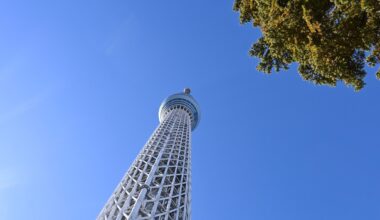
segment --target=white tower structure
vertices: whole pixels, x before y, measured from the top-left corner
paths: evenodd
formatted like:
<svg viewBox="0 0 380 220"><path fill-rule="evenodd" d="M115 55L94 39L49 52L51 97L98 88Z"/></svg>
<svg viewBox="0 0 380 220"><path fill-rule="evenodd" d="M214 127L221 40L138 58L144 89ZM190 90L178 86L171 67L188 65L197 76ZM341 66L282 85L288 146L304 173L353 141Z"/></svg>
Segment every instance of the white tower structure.
<svg viewBox="0 0 380 220"><path fill-rule="evenodd" d="M198 105L194 98L190 95L190 89L186 88L183 93L173 94L163 101L159 109L159 119L160 123L131 166L111 196L98 216L97 220L129 220L142 219L165 220L191 220L191 133L198 125L200 118L200 110Z"/></svg>

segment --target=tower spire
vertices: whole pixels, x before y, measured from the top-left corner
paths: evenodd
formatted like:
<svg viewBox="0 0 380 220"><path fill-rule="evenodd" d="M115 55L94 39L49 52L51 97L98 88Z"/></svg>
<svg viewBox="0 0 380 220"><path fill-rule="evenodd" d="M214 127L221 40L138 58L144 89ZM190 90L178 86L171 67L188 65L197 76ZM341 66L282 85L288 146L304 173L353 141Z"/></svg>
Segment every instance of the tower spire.
<svg viewBox="0 0 380 220"><path fill-rule="evenodd" d="M184 90L184 94L185 94L189 95L191 91L191 89L189 88L185 88Z"/></svg>

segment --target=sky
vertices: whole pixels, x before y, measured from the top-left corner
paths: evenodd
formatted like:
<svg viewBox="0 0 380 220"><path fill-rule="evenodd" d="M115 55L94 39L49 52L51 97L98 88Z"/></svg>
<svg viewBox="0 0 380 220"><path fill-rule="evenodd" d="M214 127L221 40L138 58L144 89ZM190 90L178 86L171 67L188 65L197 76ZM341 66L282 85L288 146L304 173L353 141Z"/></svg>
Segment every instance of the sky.
<svg viewBox="0 0 380 220"><path fill-rule="evenodd" d="M297 65L292 65L290 70L266 75L256 70L257 59L248 56L249 47L260 35L260 30L239 23L239 15L232 11L233 0L154 1L106 0L81 1L19 0L2 0L0 6L0 219L9 220L82 220L95 218L136 156L158 124L158 109L162 99L189 86L202 109L202 119L192 137L192 219L199 220L245 219L250 220L380 220L380 164L379 103L380 83L374 76L375 69L368 69L367 85L360 93L340 83L337 87L317 86L303 80L296 71Z"/></svg>

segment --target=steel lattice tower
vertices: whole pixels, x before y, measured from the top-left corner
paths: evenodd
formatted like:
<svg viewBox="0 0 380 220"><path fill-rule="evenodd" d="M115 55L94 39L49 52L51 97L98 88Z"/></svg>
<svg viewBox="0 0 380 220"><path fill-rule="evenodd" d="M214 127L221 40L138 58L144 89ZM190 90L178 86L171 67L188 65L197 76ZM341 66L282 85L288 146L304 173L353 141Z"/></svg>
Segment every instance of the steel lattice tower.
<svg viewBox="0 0 380 220"><path fill-rule="evenodd" d="M200 113L198 104L190 94L190 89L185 89L183 93L174 94L170 96L162 102L159 111L159 119L160 123L131 166L111 196L98 216L97 220L128 220L143 219L166 220L187 220L191 219L191 133L196 127L200 119Z"/></svg>

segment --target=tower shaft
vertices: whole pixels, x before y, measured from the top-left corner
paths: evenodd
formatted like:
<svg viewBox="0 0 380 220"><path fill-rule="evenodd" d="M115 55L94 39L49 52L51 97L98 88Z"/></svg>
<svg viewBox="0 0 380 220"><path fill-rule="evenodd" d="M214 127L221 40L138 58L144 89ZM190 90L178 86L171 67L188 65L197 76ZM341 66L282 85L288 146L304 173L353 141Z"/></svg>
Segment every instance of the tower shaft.
<svg viewBox="0 0 380 220"><path fill-rule="evenodd" d="M192 123L193 117L189 109L179 104L167 108L163 114L161 122L141 151L113 193L97 218L99 220L133 220L137 219L172 220L186 220L190 219L191 211L191 148L191 141Z"/></svg>

